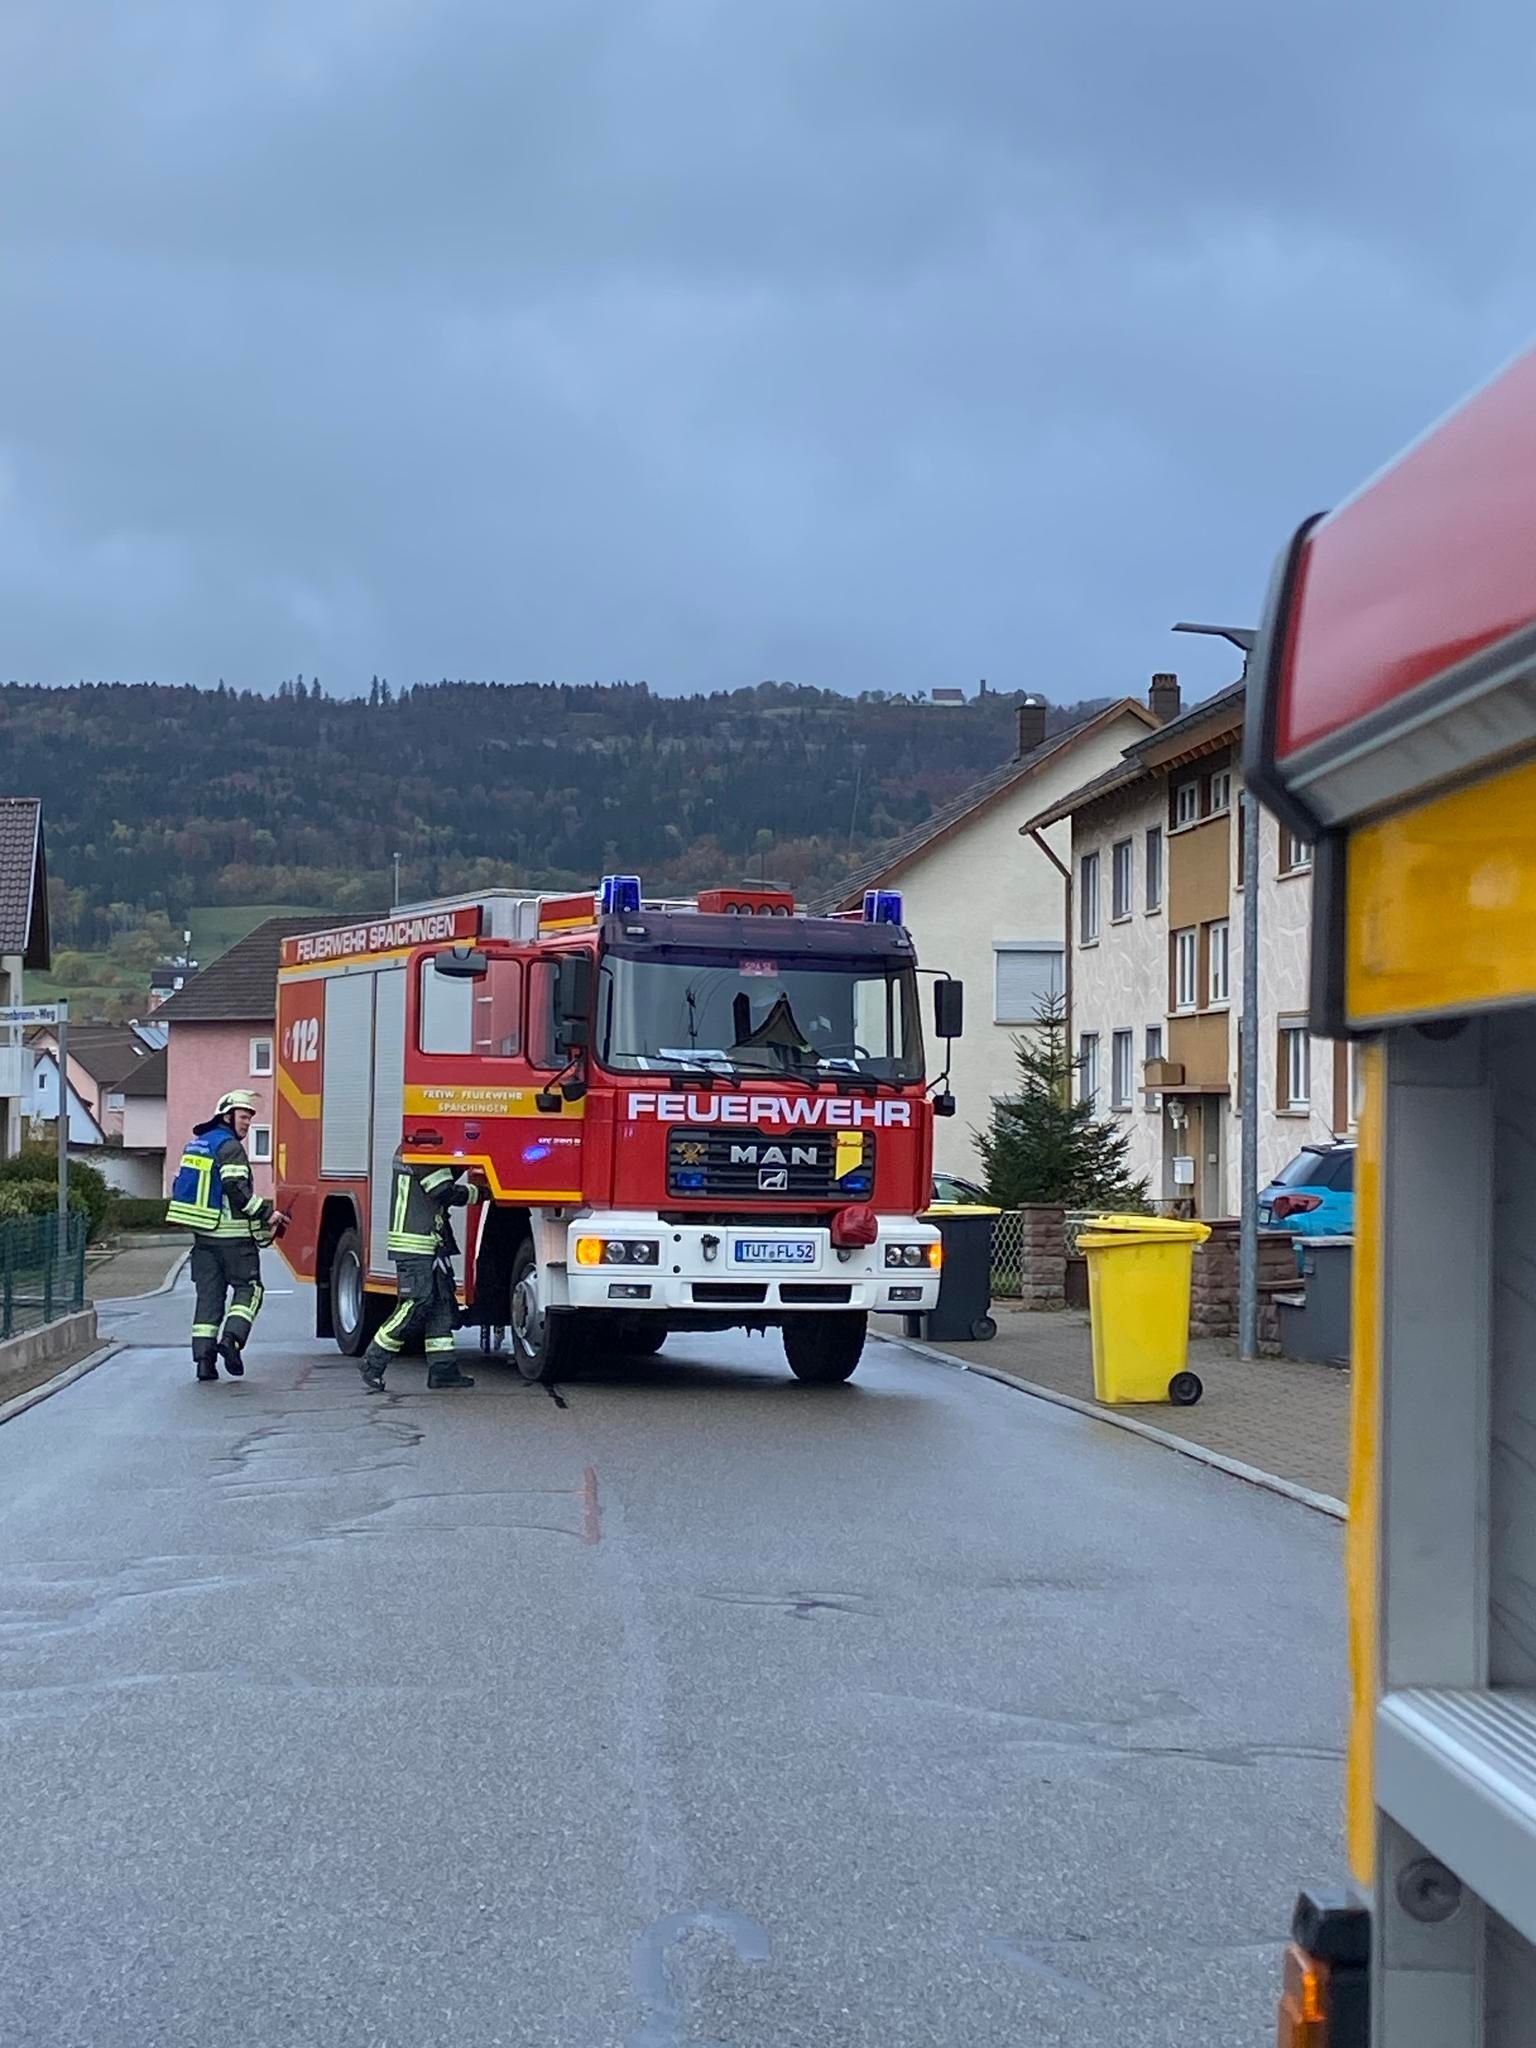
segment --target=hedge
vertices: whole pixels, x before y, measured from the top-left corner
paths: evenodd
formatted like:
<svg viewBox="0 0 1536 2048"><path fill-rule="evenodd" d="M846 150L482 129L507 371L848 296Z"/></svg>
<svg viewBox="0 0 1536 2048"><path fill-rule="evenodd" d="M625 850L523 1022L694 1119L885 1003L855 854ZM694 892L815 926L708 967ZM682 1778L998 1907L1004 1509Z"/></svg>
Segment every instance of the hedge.
<svg viewBox="0 0 1536 2048"><path fill-rule="evenodd" d="M144 1198L121 1196L114 1201L111 1212L111 1222L114 1228L127 1231L165 1228L166 1196Z"/></svg>
<svg viewBox="0 0 1536 2048"><path fill-rule="evenodd" d="M57 1154L49 1145L28 1145L12 1158L0 1161L0 1214L21 1215L45 1214L57 1204ZM87 1214L89 1239L98 1235L107 1220L112 1204L113 1192L101 1171L73 1158L68 1163L69 1205ZM19 1187L26 1191L18 1206L16 1198L7 1191ZM38 1189L46 1191L47 1199L42 1201Z"/></svg>

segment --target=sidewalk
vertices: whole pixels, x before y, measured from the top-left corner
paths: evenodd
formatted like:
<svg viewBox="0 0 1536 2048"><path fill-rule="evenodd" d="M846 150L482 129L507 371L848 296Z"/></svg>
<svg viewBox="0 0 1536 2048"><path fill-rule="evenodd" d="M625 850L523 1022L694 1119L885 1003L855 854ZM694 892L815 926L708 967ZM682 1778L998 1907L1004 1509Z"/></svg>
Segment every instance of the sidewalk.
<svg viewBox="0 0 1536 2048"><path fill-rule="evenodd" d="M1197 1406L1131 1405L1100 1409L1107 1416L1127 1417L1338 1501L1347 1496L1350 1374L1345 1370L1278 1359L1241 1363L1231 1340L1199 1339L1190 1342L1189 1365L1204 1380L1205 1394ZM931 1347L975 1368L999 1372L1094 1406L1089 1322L1083 1312L1040 1313L997 1301L992 1304L998 1335L988 1342L949 1342ZM876 1326L882 1335L900 1335L899 1321L877 1317Z"/></svg>
<svg viewBox="0 0 1536 2048"><path fill-rule="evenodd" d="M141 1246L130 1243L101 1260L89 1259L87 1273L87 1294L92 1301L100 1302L146 1295L161 1287L186 1255L189 1245L189 1240L172 1245L162 1242Z"/></svg>

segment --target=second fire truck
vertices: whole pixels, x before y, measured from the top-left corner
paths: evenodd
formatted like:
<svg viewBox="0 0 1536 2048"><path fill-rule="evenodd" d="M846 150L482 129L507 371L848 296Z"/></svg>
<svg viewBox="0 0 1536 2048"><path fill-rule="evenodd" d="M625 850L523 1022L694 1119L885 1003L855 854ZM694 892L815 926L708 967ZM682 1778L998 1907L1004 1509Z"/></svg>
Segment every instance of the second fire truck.
<svg viewBox="0 0 1536 2048"><path fill-rule="evenodd" d="M927 1081L916 956L896 895L872 891L859 917L810 918L779 890L721 889L686 902L647 900L636 877L612 876L591 893L558 897L506 891L424 905L374 922L286 939L279 976L276 1165L280 1205L294 1218L281 1248L294 1273L316 1286L317 1332L360 1354L394 1292L385 1243L391 1162L399 1145L411 1161L445 1161L473 1172L491 1198L471 1212L459 1283L474 1322L508 1329L515 1362L530 1381L559 1377L593 1347L652 1354L672 1331L778 1328L792 1372L806 1382L842 1382L857 1368L871 1311L921 1315L938 1299L940 1234L919 1215L929 1200L933 1115L954 1113L946 1079ZM931 984L935 1035L946 1043L961 1030L961 984L942 976Z"/></svg>

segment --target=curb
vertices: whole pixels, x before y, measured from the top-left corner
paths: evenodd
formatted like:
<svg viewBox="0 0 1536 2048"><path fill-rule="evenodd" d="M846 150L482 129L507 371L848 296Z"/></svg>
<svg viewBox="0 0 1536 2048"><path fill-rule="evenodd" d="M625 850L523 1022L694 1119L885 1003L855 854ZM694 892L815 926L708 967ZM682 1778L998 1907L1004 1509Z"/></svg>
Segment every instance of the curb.
<svg viewBox="0 0 1536 2048"><path fill-rule="evenodd" d="M948 1368L985 1377L1042 1400L1165 1447L1195 1461L1339 1521L1348 1519L1345 1503L1131 1417L1120 1416L1103 1407L984 1364L975 1364L912 1339L876 1333L881 1341Z"/></svg>
<svg viewBox="0 0 1536 2048"><path fill-rule="evenodd" d="M165 1280L158 1286L139 1294L122 1297L104 1297L91 1303L98 1311L125 1307L133 1303L152 1299L172 1292L190 1256L190 1249L183 1251L175 1262Z"/></svg>
<svg viewBox="0 0 1536 2048"><path fill-rule="evenodd" d="M66 1368L52 1378L0 1405L0 1426L18 1417L34 1406L78 1381L124 1347L114 1340Z"/></svg>

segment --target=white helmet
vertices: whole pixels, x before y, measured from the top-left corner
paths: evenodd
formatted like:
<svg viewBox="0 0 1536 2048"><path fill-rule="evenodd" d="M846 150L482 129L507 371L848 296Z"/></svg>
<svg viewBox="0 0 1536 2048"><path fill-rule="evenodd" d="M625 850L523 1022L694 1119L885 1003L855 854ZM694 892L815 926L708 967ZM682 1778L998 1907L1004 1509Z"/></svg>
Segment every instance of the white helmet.
<svg viewBox="0 0 1536 2048"><path fill-rule="evenodd" d="M258 1110L259 1106L257 1098L252 1092L244 1089L235 1089L225 1093L216 1104L215 1115L221 1117L237 1110L247 1110L254 1115Z"/></svg>

